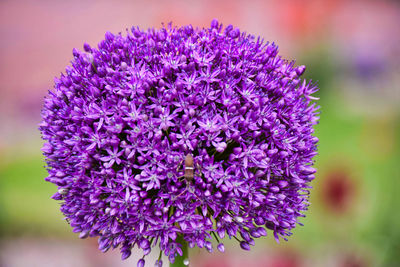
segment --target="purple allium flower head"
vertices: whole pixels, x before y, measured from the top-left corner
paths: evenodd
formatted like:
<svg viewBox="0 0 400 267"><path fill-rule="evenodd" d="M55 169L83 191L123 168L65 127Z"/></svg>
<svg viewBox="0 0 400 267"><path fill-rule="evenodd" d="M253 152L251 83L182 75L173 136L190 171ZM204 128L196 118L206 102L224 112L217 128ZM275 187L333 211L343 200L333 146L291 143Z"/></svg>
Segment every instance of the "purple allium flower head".
<svg viewBox="0 0 400 267"><path fill-rule="evenodd" d="M230 25L225 28L214 19L209 29L195 29L191 26L176 28L169 25L159 30L151 29L144 31L134 28L127 35L107 33L96 49L85 43L83 51L73 50L73 62L60 77L55 79L55 87L46 97L40 127L45 144L42 149L47 161L49 175L46 180L58 185L58 191L52 198L62 201L61 208L74 232L80 232L80 238L99 236L99 250L106 251L111 247L121 247L122 258L129 257L131 249L136 246L142 249L146 255L157 245L171 261L183 251L176 239L180 234L192 247L196 246L212 250L211 240L216 239L220 252L225 250L220 238L235 237L242 248L248 250L256 238L267 235L265 228L272 230L276 239L289 236L308 205L309 182L314 178L313 158L316 154L317 138L313 136L313 127L317 122L317 107L311 94L318 90L315 85L300 78L306 68L280 58L277 46L239 31ZM137 266L143 266L145 260L141 259Z"/></svg>

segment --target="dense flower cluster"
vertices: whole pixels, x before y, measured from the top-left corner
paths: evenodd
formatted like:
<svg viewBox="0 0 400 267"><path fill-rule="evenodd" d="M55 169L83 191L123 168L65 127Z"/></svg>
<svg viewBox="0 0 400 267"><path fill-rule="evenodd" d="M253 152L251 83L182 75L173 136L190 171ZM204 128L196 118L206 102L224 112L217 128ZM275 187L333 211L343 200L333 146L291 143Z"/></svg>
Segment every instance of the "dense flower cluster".
<svg viewBox="0 0 400 267"><path fill-rule="evenodd" d="M46 97L40 127L45 144L43 150L47 162L49 175L46 180L57 185L60 190L52 197L62 201L61 209L75 232L80 232L80 237L99 236L99 248L103 251L120 246L123 258L128 258L135 244L143 250L146 256L157 244L171 262L181 251L181 245L176 241L178 234L188 242L190 247L197 246L212 250L212 240L217 239L217 248L223 252L224 247L220 240L226 236L237 239L243 249L248 250L256 238L267 235L266 228L272 230L276 238L288 236L308 206L308 184L314 177L315 170L312 166L318 139L312 135L313 125L317 123L317 107L311 94L318 90L315 85L299 78L306 68L279 58L277 46L241 32L230 25L224 28L215 19L207 29L195 29L191 26L176 28L169 25L159 30L142 31L133 27L126 35L107 33L96 49L85 43L83 51L73 50L74 59L60 78L55 79L55 89ZM185 165L186 154L193 157L193 166ZM192 180L184 174L194 168ZM138 264L145 264L142 258Z"/></svg>

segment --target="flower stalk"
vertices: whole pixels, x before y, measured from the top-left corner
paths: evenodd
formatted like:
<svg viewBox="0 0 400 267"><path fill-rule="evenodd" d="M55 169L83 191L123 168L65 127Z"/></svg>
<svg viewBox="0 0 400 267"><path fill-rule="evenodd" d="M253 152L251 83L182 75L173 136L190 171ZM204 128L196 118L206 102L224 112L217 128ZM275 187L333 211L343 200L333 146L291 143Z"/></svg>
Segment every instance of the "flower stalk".
<svg viewBox="0 0 400 267"><path fill-rule="evenodd" d="M182 252L182 256L179 255L175 257L175 259L174 263L170 263L170 267L184 267L189 266L189 256L188 243L184 240L182 235L178 235L177 239L176 240L177 244L183 245L181 247Z"/></svg>

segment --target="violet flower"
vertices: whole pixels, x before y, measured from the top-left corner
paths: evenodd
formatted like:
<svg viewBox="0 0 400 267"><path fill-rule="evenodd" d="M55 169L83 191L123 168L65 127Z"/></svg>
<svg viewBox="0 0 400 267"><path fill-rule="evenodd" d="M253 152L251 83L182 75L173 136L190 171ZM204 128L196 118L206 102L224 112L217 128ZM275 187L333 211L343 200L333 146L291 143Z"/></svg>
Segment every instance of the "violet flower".
<svg viewBox="0 0 400 267"><path fill-rule="evenodd" d="M99 250L120 247L123 259L129 257L134 246L141 248L146 255L157 246L173 262L182 252L182 242L212 251L212 240L216 240L218 250L224 251L223 237L235 238L242 249L248 250L257 238L267 235L266 228L273 232L276 240L289 236L308 206L309 182L314 179L313 158L316 154L318 139L313 136L313 127L318 121L318 108L312 101L317 98L310 96L318 90L315 85L300 78L306 68L278 57L278 47L273 43L264 43L262 39L242 32L230 25L225 28L214 19L208 29L199 29L188 26L176 28L169 25L159 30L151 29L144 31L134 28L127 35L107 33L96 49L85 43L83 51L73 50L73 62L60 77L55 79L55 87L46 97L40 127L45 144L43 148L49 175L45 180L57 185L59 190L52 198L61 201L61 209L74 232L81 232L80 238L99 236ZM185 177L185 155L193 156L194 176L192 180ZM161 253L156 265L162 265ZM142 257L137 266L145 265Z"/></svg>

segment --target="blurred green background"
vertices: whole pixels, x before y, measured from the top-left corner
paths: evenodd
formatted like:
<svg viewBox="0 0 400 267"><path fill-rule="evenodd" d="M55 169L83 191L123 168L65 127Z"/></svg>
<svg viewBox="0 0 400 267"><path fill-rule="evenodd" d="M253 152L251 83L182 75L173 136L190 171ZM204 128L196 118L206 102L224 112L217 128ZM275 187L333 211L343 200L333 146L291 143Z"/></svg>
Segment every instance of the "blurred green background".
<svg viewBox="0 0 400 267"><path fill-rule="evenodd" d="M106 31L119 32L138 24L141 28L160 27L162 22L172 21L175 25L191 24L200 27L207 26L213 18L218 18L224 25L233 24L243 30L278 43L282 57L296 60L296 64L308 66L304 77L318 82L321 111L320 124L316 126L315 134L319 139L319 154L315 159L318 172L312 184L311 205L303 220L304 226L296 228L289 241L278 244L269 236L260 240L251 252L242 251L235 246L228 246L224 254L217 252L210 254L201 250L191 251L192 266L210 267L215 266L269 266L276 267L311 266L400 266L400 199L398 191L400 184L399 160L400 156L400 33L400 4L395 1L299 1L293 0L271 1L148 1L144 2L134 1L26 1L0 1L0 121L0 266L134 266L141 254L135 253L128 261L120 262L118 250L104 254L97 250L97 240L80 240L63 219L58 202L50 199L56 190L56 186L45 182L46 172L40 150L42 143L37 129L43 97L52 86L53 77L57 76L71 60L73 47L81 48L84 41L94 45L102 39Z"/></svg>

